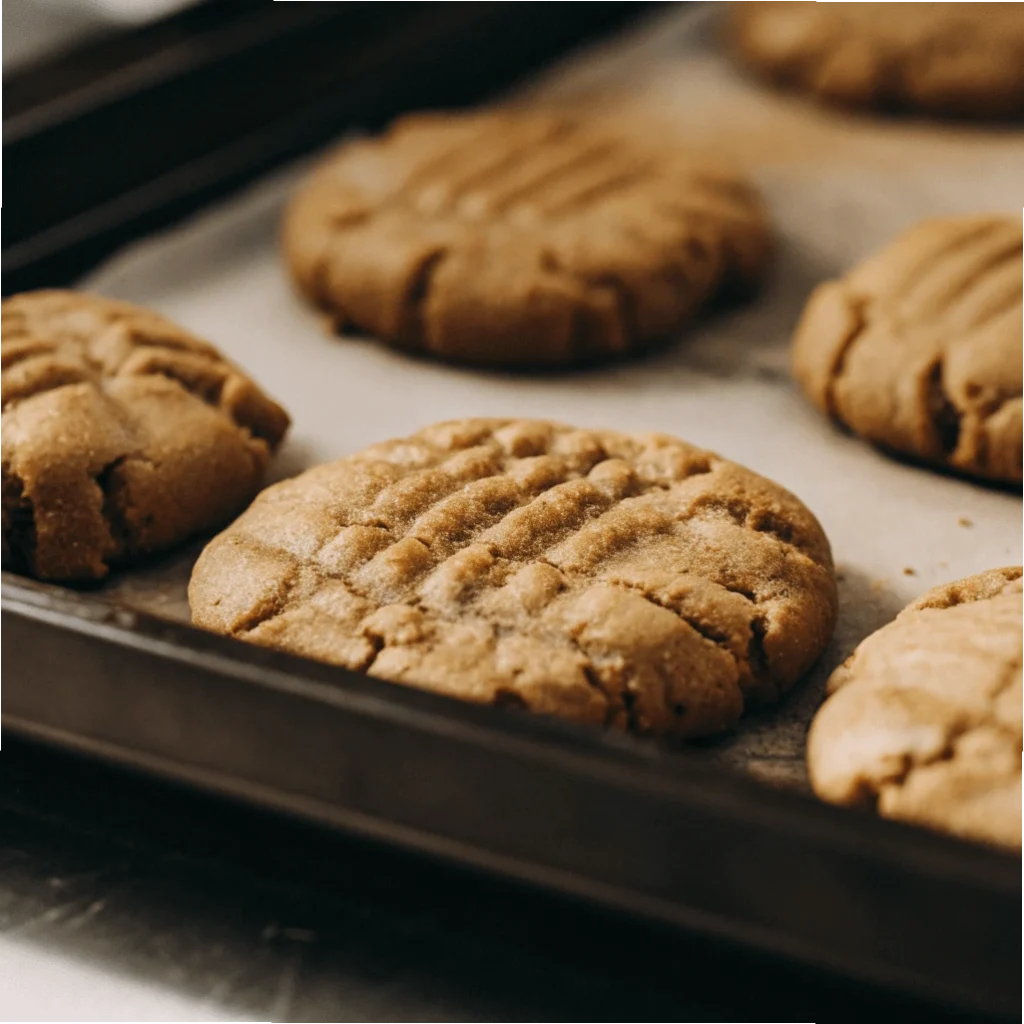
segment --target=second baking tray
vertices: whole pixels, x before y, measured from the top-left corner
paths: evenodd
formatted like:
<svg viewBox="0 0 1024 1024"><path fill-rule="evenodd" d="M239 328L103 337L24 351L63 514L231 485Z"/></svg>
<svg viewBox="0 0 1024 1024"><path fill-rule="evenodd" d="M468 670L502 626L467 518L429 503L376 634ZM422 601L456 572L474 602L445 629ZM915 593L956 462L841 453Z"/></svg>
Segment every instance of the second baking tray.
<svg viewBox="0 0 1024 1024"><path fill-rule="evenodd" d="M709 42L706 15L682 10L530 83L521 97L560 105L617 104L639 131L669 131L747 161L766 192L782 234L776 278L756 305L709 321L686 342L648 360L572 377L527 378L471 373L407 359L362 340L331 341L288 288L274 241L282 204L300 171L289 170L184 228L133 247L83 282L96 291L153 305L221 345L294 411L296 428L274 471L280 475L447 416L502 413L567 418L584 425L664 429L720 450L787 484L811 505L832 537L839 565L844 615L838 635L817 673L776 712L755 718L727 740L681 751L450 701L199 633L185 625L184 584L195 548L118 578L97 594L75 592L4 578L4 725L32 737L642 914L967 1007L1006 1013L1019 1009L1019 859L818 804L804 794L803 737L827 670L909 598L932 583L1019 559L1019 503L1012 497L898 465L831 431L785 384L785 338L808 288L916 217L938 210L969 208L978 189L1006 204L1013 197L1014 139L904 127L898 143L890 128L831 120L753 88L731 73ZM559 5L548 36L542 19L509 50L497 42L512 24L499 9L541 5L393 5L412 8L474 8L471 27L432 27L436 56L454 66L468 42L475 54L461 77L450 68L436 89L408 89L415 31L366 23L377 49L399 62L364 59L361 87L334 103L318 91L329 78L324 23L299 21L286 33L290 94L308 113L293 119L279 96L247 113L250 121L190 137L155 184L114 187L100 176L51 220L26 218L5 254L5 288L62 283L116 245L138 237L345 128L368 127L405 106L470 99L596 27L584 5ZM216 22L205 44L157 67L145 88L127 91L118 115L140 131L147 118L146 89L186 99L230 68L253 76L282 37L255 19L238 36ZM56 147L64 124L50 101L15 121L11 152L38 136ZM108 97L92 95L66 121L112 117ZM137 173L154 158L140 134Z"/></svg>

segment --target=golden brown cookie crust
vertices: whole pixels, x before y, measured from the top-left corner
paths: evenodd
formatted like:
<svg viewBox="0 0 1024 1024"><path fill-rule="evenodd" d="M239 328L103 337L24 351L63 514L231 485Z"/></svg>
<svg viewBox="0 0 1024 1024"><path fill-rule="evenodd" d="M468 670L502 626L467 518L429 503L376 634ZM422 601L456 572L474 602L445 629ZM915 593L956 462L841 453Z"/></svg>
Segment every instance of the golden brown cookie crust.
<svg viewBox="0 0 1024 1024"><path fill-rule="evenodd" d="M211 630L475 702L517 705L535 711L647 733L697 736L728 729L750 701L772 701L809 670L830 638L836 617L836 590L828 542L813 515L787 491L739 466L671 437L584 430L539 421L476 419L439 424L311 471L265 490L238 520L209 544L195 566L189 594L194 623Z"/></svg>
<svg viewBox="0 0 1024 1024"><path fill-rule="evenodd" d="M809 397L829 416L862 437L892 451L954 471L989 480L1017 483L1022 480L1022 281L1024 236L1019 218L995 215L940 218L919 223L843 278L819 286L809 300L793 339L793 373Z"/></svg>
<svg viewBox="0 0 1024 1024"><path fill-rule="evenodd" d="M316 171L292 201L284 223L284 252L289 268L305 297L331 313L338 325L359 328L396 347L459 363L513 367L557 366L606 360L665 339L725 289L750 286L761 274L768 248L768 231L761 203L751 186L730 173L700 165L684 153L628 142L608 124L540 113L487 113L467 115L418 115L400 120L379 138L344 144Z"/></svg>
<svg viewBox="0 0 1024 1024"><path fill-rule="evenodd" d="M901 612L895 621L866 639L829 680L830 696L812 723L808 744L808 766L812 784L819 797L838 804L876 803L880 814L1012 849L1021 848L1022 665L1022 569L1017 567L989 571L930 591Z"/></svg>
<svg viewBox="0 0 1024 1024"><path fill-rule="evenodd" d="M12 297L2 303L2 490L4 563L44 579L83 580L104 578L112 564L172 546L191 535L223 525L257 492L269 457L288 427L288 415L214 348L152 312L127 304L69 291L41 291Z"/></svg>
<svg viewBox="0 0 1024 1024"><path fill-rule="evenodd" d="M753 2L734 4L728 26L729 39L737 55L768 79L843 106L903 110L976 119L1015 118L1024 115L1024 5L1017 3L855 3Z"/></svg>

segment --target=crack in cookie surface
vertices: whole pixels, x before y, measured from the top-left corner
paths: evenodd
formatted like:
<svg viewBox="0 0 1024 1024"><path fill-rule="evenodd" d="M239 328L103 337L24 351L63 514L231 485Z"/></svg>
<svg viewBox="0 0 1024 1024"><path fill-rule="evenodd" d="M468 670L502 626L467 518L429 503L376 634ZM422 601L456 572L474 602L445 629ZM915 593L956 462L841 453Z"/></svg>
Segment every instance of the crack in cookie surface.
<svg viewBox="0 0 1024 1024"><path fill-rule="evenodd" d="M142 553L164 549L192 534L221 525L255 493L271 453L287 429L289 417L216 349L156 314L128 304L68 291L42 291L15 296L2 303L2 361L4 536L4 563L42 578L71 580L103 578L112 564Z"/></svg>
<svg viewBox="0 0 1024 1024"><path fill-rule="evenodd" d="M466 420L432 426L408 438L379 445L270 488L202 553L192 576L190 602L195 623L216 631L481 703L515 702L532 710L647 732L703 736L732 726L749 700L774 700L809 669L832 634L837 596L828 543L814 517L783 489L719 457L663 435L629 435L520 420ZM721 515L724 501L742 515Z"/></svg>
<svg viewBox="0 0 1024 1024"><path fill-rule="evenodd" d="M1024 420L1020 342L1024 313L1020 286L1024 240L1019 221L1000 216L941 218L922 222L840 280L824 283L812 294L793 338L793 372L809 397L832 418L879 447L953 471L988 480L1016 483L1022 480L1022 424Z"/></svg>
<svg viewBox="0 0 1024 1024"><path fill-rule="evenodd" d="M752 187L728 172L703 167L681 153L630 143L606 125L547 114L496 113L457 116L421 115L401 120L380 138L346 144L317 171L293 200L284 223L285 258L303 292L342 323L370 332L390 344L460 362L523 367L577 363L609 358L665 338L726 287L751 284L759 277L767 255L768 233L762 206Z"/></svg>
<svg viewBox="0 0 1024 1024"><path fill-rule="evenodd" d="M932 590L907 607L893 622L868 638L830 678L830 696L813 721L808 742L808 765L813 787L821 798L841 804L875 803L879 813L1011 848L1021 846L1022 570L1018 567L991 571Z"/></svg>

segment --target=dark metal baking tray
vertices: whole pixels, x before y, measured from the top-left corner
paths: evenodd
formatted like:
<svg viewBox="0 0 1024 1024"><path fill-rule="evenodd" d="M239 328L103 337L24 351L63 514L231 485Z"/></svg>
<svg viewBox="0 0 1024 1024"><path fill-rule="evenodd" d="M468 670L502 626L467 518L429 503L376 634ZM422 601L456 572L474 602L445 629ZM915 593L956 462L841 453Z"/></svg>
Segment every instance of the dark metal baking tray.
<svg viewBox="0 0 1024 1024"><path fill-rule="evenodd" d="M516 714L469 706L144 616L87 596L6 576L3 582L4 722L17 733L644 915L972 1008L1012 1013L1019 994L1020 865L1017 859L777 791L641 743Z"/></svg>
<svg viewBox="0 0 1024 1024"><path fill-rule="evenodd" d="M3 575L3 721L10 732L664 922L975 1011L1020 1015L1020 859L771 789L673 750L509 712L478 708L217 637L110 603L102 597ZM9 188L3 252L4 292L65 283L123 243L163 227L351 126L373 126L406 108L472 102L575 43L620 25L643 4L258 4L217 0L160 25L90 47L7 83L3 137Z"/></svg>

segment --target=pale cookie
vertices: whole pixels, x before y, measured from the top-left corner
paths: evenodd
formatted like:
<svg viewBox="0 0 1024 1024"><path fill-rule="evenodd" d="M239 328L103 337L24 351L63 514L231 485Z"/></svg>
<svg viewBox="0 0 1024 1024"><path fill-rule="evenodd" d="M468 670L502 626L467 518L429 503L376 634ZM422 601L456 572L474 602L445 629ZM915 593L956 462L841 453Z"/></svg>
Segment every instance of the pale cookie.
<svg viewBox="0 0 1024 1024"><path fill-rule="evenodd" d="M900 613L896 620L867 638L829 680L830 696L814 719L809 736L807 762L814 791L823 799L845 805L876 803L880 814L1009 848L1021 849L1022 666L1022 571L1019 567L994 570L931 590Z"/></svg>
<svg viewBox="0 0 1024 1024"><path fill-rule="evenodd" d="M478 419L434 425L408 438L384 443L267 489L233 525L210 543L194 568L189 595L194 623L235 637L476 702L499 704L647 733L699 736L730 728L750 701L774 701L811 667L830 638L836 617L836 589L828 542L813 515L787 491L739 466L670 437L584 430L538 421Z"/></svg>
<svg viewBox="0 0 1024 1024"><path fill-rule="evenodd" d="M600 361L642 348L673 334L723 291L747 288L762 274L769 235L760 199L745 181L654 140L641 146L604 123L536 113L487 113L467 115L420 115L400 120L381 137L345 144L318 169L293 200L284 223L284 247L287 263L302 292L341 326L364 331L393 346L454 362L505 367L544 367Z"/></svg>
<svg viewBox="0 0 1024 1024"><path fill-rule="evenodd" d="M745 62L769 79L844 106L911 111L976 119L1013 118L1024 115L1024 3L858 3L754 2L734 4L728 29L733 48Z"/></svg>
<svg viewBox="0 0 1024 1024"><path fill-rule="evenodd" d="M918 224L840 280L824 283L813 292L796 331L792 357L794 374L809 397L832 418L859 435L890 451L961 473L993 481L1021 482L1022 472L1022 253L1024 242L1020 218L994 215L933 219Z"/></svg>
<svg viewBox="0 0 1024 1024"><path fill-rule="evenodd" d="M44 579L83 580L103 578L113 564L170 547L188 537L223 525L255 495L270 456L288 427L288 415L212 347L146 309L70 291L41 291L17 296L2 303L2 491L4 564Z"/></svg>

